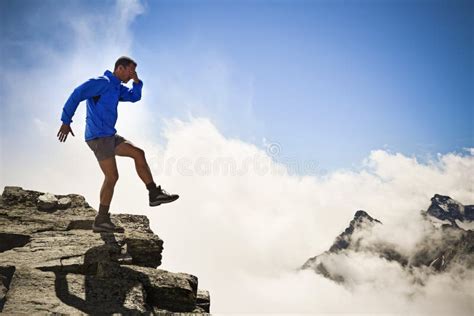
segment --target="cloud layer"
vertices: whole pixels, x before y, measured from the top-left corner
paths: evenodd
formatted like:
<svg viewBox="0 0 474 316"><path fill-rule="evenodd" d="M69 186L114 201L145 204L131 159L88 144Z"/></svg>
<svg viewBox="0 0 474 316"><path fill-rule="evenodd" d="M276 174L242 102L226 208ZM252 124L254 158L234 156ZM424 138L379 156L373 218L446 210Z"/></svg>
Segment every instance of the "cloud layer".
<svg viewBox="0 0 474 316"><path fill-rule="evenodd" d="M201 287L212 290L214 311L221 312L391 312L415 311L428 312L440 308L453 308L465 312L471 308L468 282L459 283L445 275L424 280L428 283L424 288L414 285L412 278L398 264L361 254L354 254L339 262L340 268L354 279L354 286L350 289L339 287L318 276L293 271L309 258L329 248L335 237L346 227L356 210L363 209L386 224L378 236L383 236L385 242L396 243L401 250L409 253L427 232L421 221L420 210L428 208L432 196L436 193L446 194L466 204L474 203L471 184L474 161L470 151L463 155L457 154L440 155L437 160L424 164L398 153L393 154L382 150L373 150L357 170L340 170L321 176L297 176L288 174L284 166L278 165L268 151L235 139L225 139L206 118L196 118L186 122L175 120L168 121L164 134L167 141L165 148L149 147L148 153L160 183L182 195L178 203L161 208L158 214L152 213L153 227L165 241L163 266L182 271L191 271L200 277ZM214 167L225 158L231 158L235 166L244 166L246 161L251 161L245 172L230 174ZM437 285L452 288L444 297ZM338 298L342 295L352 304L341 305Z"/></svg>
<svg viewBox="0 0 474 316"><path fill-rule="evenodd" d="M474 204L470 177L474 161L471 153L441 155L429 164L417 163L416 159L375 149L360 166L360 170L340 170L321 176L292 176L285 167L276 163L268 148L255 146L236 139L226 139L207 118L190 118L189 121L167 120L163 132L164 144L156 144L136 135L131 140L145 150L156 181L167 190L182 195L176 203L154 208L148 208L144 185L135 173L133 161L122 157L117 158L120 178L115 191L111 211L144 214L150 218L153 230L165 241L162 268L195 274L199 277L201 287L211 291L213 312L301 312L426 312L454 310L466 312L472 309L472 287L447 275L425 278L425 287L413 283L413 276L405 272L398 264L362 254L355 253L338 259L335 268L353 277L353 287L345 288L308 271L296 271L307 259L329 248L334 239L347 225L356 210L363 209L384 223L384 230L376 232L370 237L398 244L400 251L409 253L426 232L420 222L419 210L428 208L430 198L436 193L446 194L466 204ZM21 185L26 188L59 193L82 193L93 206L97 206L102 177L94 156L82 141L73 140L67 150L61 151L56 142L43 150L56 153L46 162L29 159L30 164L22 166L11 158L3 164L5 175L2 185ZM13 157L35 156L27 148L18 149ZM425 177L407 177L424 171Z"/></svg>

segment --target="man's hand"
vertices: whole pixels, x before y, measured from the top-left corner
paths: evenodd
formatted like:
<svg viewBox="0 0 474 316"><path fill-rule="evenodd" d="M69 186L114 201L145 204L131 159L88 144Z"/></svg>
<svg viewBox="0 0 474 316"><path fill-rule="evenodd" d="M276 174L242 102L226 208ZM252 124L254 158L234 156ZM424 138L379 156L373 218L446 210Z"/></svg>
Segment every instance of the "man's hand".
<svg viewBox="0 0 474 316"><path fill-rule="evenodd" d="M130 73L131 77L135 83L139 83L140 82L140 78L139 80L136 70L131 70Z"/></svg>
<svg viewBox="0 0 474 316"><path fill-rule="evenodd" d="M72 135L75 136L70 126L70 125L65 124L63 123L59 130L57 135L59 139L60 142L65 142L69 132L71 132Z"/></svg>

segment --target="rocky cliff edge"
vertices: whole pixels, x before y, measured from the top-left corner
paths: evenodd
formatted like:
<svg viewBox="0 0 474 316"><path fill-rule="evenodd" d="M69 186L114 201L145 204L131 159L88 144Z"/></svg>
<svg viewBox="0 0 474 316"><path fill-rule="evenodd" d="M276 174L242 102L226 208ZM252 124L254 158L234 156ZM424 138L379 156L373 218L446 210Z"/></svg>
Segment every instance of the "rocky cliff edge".
<svg viewBox="0 0 474 316"><path fill-rule="evenodd" d="M99 313L142 314L159 315L173 313L210 313L210 299L208 291L198 289L198 278L192 274L172 272L156 268L161 265L163 241L151 231L147 216L124 214L111 214L112 221L125 228L125 233L94 233L90 228L97 212L88 204L83 196L76 194L58 195L30 190L6 185L0 198L0 312L12 313L58 313L75 314L79 313L94 314Z"/></svg>

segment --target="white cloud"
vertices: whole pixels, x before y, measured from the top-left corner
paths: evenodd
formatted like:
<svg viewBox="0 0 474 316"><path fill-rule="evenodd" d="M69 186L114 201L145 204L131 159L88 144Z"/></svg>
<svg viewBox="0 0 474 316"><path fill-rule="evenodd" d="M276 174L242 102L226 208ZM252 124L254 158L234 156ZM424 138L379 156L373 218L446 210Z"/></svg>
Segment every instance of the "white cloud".
<svg viewBox="0 0 474 316"><path fill-rule="evenodd" d="M434 193L448 194L466 204L474 202L469 178L464 175L472 171L474 164L473 156L446 154L425 165L399 153L393 154L378 150L372 152L359 171L339 170L322 177L299 177L283 173L259 172L252 166L257 161L271 171L276 164L265 150L235 139L225 139L207 119L198 118L188 121L168 121L164 134L167 143L165 147L148 151L150 159L155 162L153 169L163 187L181 195L180 200L149 213L154 229L165 241L163 267L196 274L200 279L200 286L209 289L214 296L213 307L215 312L354 312L352 304L342 306L336 298L341 295L357 306L355 310L361 312L411 311L422 312L433 311L433 306L427 303L432 295L441 304L462 312L469 310L469 295L462 291L451 292L444 300L437 289L414 286L410 275L405 273L398 264L357 254L344 262L348 274L355 278L352 290L331 286L318 276L313 277L314 286L301 281L301 273L292 274L293 270L301 265L309 258L327 249L334 239L347 225L356 210L363 209L386 223L386 232L395 233L384 237L388 242L396 243L402 251L410 251L425 232L420 221L419 211L428 207ZM202 171L200 162L205 161L210 166L220 158L233 158L235 166L243 166L248 159L252 162L245 173L231 175L210 168L207 173ZM444 276L424 280L429 284L450 283ZM311 294L324 293L320 301L307 294L309 286ZM186 161L184 172L177 161ZM425 177L414 176L421 171ZM468 285L458 284L463 288Z"/></svg>

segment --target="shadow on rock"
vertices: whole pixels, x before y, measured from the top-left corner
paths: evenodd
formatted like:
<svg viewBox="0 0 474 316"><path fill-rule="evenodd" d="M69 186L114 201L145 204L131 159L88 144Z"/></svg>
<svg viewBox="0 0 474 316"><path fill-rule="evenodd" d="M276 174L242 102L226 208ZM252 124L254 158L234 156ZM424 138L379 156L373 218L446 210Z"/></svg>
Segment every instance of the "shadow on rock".
<svg viewBox="0 0 474 316"><path fill-rule="evenodd" d="M105 314L119 313L130 314L139 314L151 310L146 301L146 293L143 284L149 282L148 275L120 265L116 260L120 255L120 246L117 242L113 233L101 233L101 238L105 241L104 245L91 248L85 253L83 264L62 265L62 261L68 257L61 258L61 265L39 267L38 270L54 272L55 276L55 291L58 298L64 303L88 314L100 313Z"/></svg>

